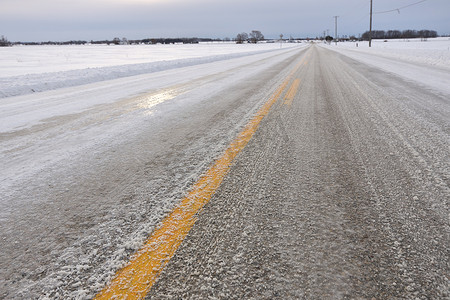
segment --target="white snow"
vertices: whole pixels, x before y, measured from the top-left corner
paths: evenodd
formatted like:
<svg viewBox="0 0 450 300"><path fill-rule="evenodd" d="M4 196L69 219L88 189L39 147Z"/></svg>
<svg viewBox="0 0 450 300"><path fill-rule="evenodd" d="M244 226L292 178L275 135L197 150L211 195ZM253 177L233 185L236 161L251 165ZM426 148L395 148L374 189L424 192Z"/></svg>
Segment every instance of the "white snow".
<svg viewBox="0 0 450 300"><path fill-rule="evenodd" d="M181 83L193 77L199 77L213 74L219 69L229 69L247 63L251 63L265 57L270 57L276 54L275 50L279 50L279 45L269 44L260 44L233 45L235 49L231 53L213 56L207 56L212 53L224 53L230 48L230 44L224 44L221 49L217 44L205 45L200 44L195 54L191 45L174 45L162 50L167 45L145 46L158 51L153 53L148 51L148 59L156 60L158 56L160 60L152 63L143 63L128 65L112 65L125 62L114 59L121 53L128 53L129 49L126 45L122 51L118 46L113 47L116 51L110 56L106 55L103 59L99 58L97 47L101 49L106 46L87 46L95 55L85 63L73 64L73 68L91 65L103 60L112 66L97 68L34 74L31 73L47 70L49 64L56 70L65 69L67 65L61 66L56 63L51 63L51 57L45 54L45 47L29 47L27 51L40 52L42 57L46 57L45 67L41 67L24 69L20 72L27 72L32 75L25 75L0 78L0 95L20 94L22 96L0 98L1 107L0 116L0 132L21 129L32 126L43 120L62 115L80 112L96 105L113 102L125 97L139 94L151 90L163 88L171 84ZM79 52L78 47L66 46L65 52L71 57ZM298 46L298 44L288 44L284 48ZM181 59L166 60L166 58L175 58L178 54ZM136 48L140 53L144 46L140 45ZM34 91L46 91L33 94L30 88ZM25 47L18 47L20 54ZM183 58L194 55L198 58ZM53 46L49 46L50 54L53 50ZM14 51L14 47L5 49ZM215 61L214 68L210 65ZM32 56L37 54L28 54Z"/></svg>
<svg viewBox="0 0 450 300"><path fill-rule="evenodd" d="M356 60L400 76L407 80L411 80L427 88L431 88L442 93L450 93L450 37L428 39L424 41L420 39L384 40L372 40L372 47L369 48L368 42L346 42L326 44L321 45Z"/></svg>
<svg viewBox="0 0 450 300"><path fill-rule="evenodd" d="M199 43L201 44L133 45L78 45L20 46L0 48L0 65L2 69L1 77L5 77L40 73L56 72L73 70L127 65L186 59L202 58L210 56L221 56L228 57L233 54L247 54L262 51L278 49L279 45L265 43L237 45L233 43ZM285 44L286 47L293 44Z"/></svg>
<svg viewBox="0 0 450 300"><path fill-rule="evenodd" d="M262 43L258 44L245 44L239 45L228 43L203 43L199 44L139 45L87 45L53 46L30 46L0 47L0 98L20 95L107 80L148 73L230 59L280 49L279 44ZM283 48L296 46L298 44L284 44Z"/></svg>
<svg viewBox="0 0 450 300"><path fill-rule="evenodd" d="M426 40L416 39L404 39L382 40L373 40L371 49L369 47L368 42L350 42L338 43L338 47L349 50L354 50L363 53L375 55L390 58L400 59L409 62L436 66L450 68L450 38L446 37L444 38L435 38Z"/></svg>

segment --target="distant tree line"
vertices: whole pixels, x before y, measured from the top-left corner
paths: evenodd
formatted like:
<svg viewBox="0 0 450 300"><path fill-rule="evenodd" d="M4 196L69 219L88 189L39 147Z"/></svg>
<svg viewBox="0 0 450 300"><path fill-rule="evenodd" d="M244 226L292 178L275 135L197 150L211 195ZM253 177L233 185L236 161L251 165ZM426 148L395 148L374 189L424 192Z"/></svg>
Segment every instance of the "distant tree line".
<svg viewBox="0 0 450 300"><path fill-rule="evenodd" d="M425 39L430 38L434 38L438 36L437 32L433 30L402 30L404 31L396 30L390 30L386 31L382 30L376 30L372 32L372 39L399 39L420 38ZM369 31L367 31L360 37L364 40L369 40Z"/></svg>
<svg viewBox="0 0 450 300"><path fill-rule="evenodd" d="M37 42L15 42L11 44L18 45L83 45L89 43L86 41L78 41L72 40L74 41L55 42L56 41Z"/></svg>
<svg viewBox="0 0 450 300"><path fill-rule="evenodd" d="M7 39L7 38L2 35L0 38L0 47L4 47L11 46L11 44Z"/></svg>
<svg viewBox="0 0 450 300"><path fill-rule="evenodd" d="M42 42L10 42L7 38L2 35L0 38L0 47L3 47L15 45L73 45L96 44L118 45L137 44L197 44L200 42L228 42L232 40L239 44L246 43L257 43L266 39L264 36L259 30L254 30L249 33L243 32L238 34L235 38L231 39L227 37L223 39L217 38L199 38L195 37L187 38L148 38L137 40L129 40L125 38L115 38L111 40L100 40L96 41L92 40L90 42L82 40L73 40L61 42L52 41ZM399 39L420 38L424 39L438 37L437 31L431 30L390 30L386 31L382 30L374 30L372 33L372 39ZM341 40L369 40L369 33L367 30L359 39L354 36L347 37L347 36L339 38ZM317 38L315 39L325 39L328 41L334 38L330 36Z"/></svg>
<svg viewBox="0 0 450 300"><path fill-rule="evenodd" d="M129 40L125 38L115 38L111 40L100 40L96 41L92 40L88 42L83 40L75 40L60 42L55 41L37 42L16 42L12 43L2 36L0 40L0 46L21 45L75 45L96 44L119 45L125 45L132 44L130 45L141 44L197 44L200 42L216 42L229 41L232 39L228 38L221 39L219 38L214 39L212 38L199 38L195 37L191 38L148 38L137 40Z"/></svg>
<svg viewBox="0 0 450 300"><path fill-rule="evenodd" d="M244 32L237 34L235 40L237 44L242 44L246 42L257 44L259 41L263 41L265 39L263 34L260 32L262 31L254 30L252 32L248 34Z"/></svg>
<svg viewBox="0 0 450 300"><path fill-rule="evenodd" d="M197 44L200 42L205 42L212 41L212 39L194 38L148 38L140 41L139 40L140 43L149 44L180 44L178 43L187 44Z"/></svg>

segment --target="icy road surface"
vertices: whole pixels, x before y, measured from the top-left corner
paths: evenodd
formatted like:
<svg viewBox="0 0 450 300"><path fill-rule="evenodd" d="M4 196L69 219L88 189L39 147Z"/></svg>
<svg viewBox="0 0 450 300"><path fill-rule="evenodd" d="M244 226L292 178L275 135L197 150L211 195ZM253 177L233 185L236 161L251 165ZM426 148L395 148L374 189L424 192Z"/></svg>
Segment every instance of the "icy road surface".
<svg viewBox="0 0 450 300"><path fill-rule="evenodd" d="M204 64L38 93L1 99L0 120L1 164L0 191L1 196L0 207L0 296L5 298L27 299L39 297L60 298L90 298L101 288L142 244L158 223L180 200L192 184L224 150L272 92L284 75L285 70L306 46L300 45L292 49L280 50Z"/></svg>
<svg viewBox="0 0 450 300"><path fill-rule="evenodd" d="M237 158L229 174L202 213L194 226L151 290L148 299L449 299L449 198L450 95L432 91L414 83L314 45L306 52L307 62L295 74L292 85L300 84L295 97L290 100L291 88L262 122L254 137Z"/></svg>
<svg viewBox="0 0 450 300"><path fill-rule="evenodd" d="M91 299L142 244L155 227L173 208L287 77L300 61L304 61L247 146L238 156L226 178L149 294L152 299L203 299L208 298L241 299L442 298L449 297L449 271L450 91L444 86L429 85L430 77L450 82L450 73L438 68L405 62L399 67L382 65L363 63L348 50L331 51L325 47L311 46L270 52L28 95L4 98L0 102L1 183L0 220L0 299ZM422 70L427 77L424 81L404 75L405 69L410 74Z"/></svg>

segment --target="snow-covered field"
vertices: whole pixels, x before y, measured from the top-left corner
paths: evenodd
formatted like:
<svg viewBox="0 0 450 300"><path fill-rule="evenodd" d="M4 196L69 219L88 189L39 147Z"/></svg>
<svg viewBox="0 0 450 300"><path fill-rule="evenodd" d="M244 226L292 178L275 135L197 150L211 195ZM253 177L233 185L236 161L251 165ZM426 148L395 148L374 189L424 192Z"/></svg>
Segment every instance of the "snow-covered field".
<svg viewBox="0 0 450 300"><path fill-rule="evenodd" d="M368 42L349 42L339 43L337 47L348 50L355 50L361 53L366 53L378 56L399 59L415 63L432 65L442 67L450 68L450 38L446 37L440 38L430 39L423 41L420 39L409 39L379 40L373 40L371 49L369 47Z"/></svg>
<svg viewBox="0 0 450 300"><path fill-rule="evenodd" d="M343 42L336 45L332 43L329 45L323 44L323 46L365 63L399 75L405 78L434 88L443 92L450 92L450 83L449 79L450 67L450 38L446 37L430 39L423 41L421 39L395 40L373 40L372 47L369 48L368 42Z"/></svg>
<svg viewBox="0 0 450 300"><path fill-rule="evenodd" d="M72 86L136 75L195 65L245 56L279 49L281 45L266 43L237 45L233 43L202 43L197 44L143 45L81 45L59 46L21 46L0 48L0 97L14 96ZM283 48L298 46L297 44L284 44Z"/></svg>

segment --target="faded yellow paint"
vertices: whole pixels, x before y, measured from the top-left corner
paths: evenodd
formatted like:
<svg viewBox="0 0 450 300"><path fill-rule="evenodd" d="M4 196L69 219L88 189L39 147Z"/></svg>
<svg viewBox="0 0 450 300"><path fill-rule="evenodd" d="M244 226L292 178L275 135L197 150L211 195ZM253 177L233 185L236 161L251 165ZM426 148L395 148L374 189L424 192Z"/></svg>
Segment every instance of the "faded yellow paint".
<svg viewBox="0 0 450 300"><path fill-rule="evenodd" d="M298 79L295 79L289 89L284 98L285 101L284 104L287 105L291 106L292 102L294 98L297 93L300 83L301 80L297 78Z"/></svg>
<svg viewBox="0 0 450 300"><path fill-rule="evenodd" d="M207 172L193 187L191 191L181 202L168 217L163 220L162 224L152 235L145 244L131 260L129 264L119 271L113 281L98 294L94 299L140 299L144 298L165 266L169 261L196 221L196 215L210 199L220 185L228 171L234 158L247 144L255 132L261 121L268 113L273 104L279 99L289 83L291 77L300 67L302 63L299 63L271 97L257 113L235 140L231 143L225 152L210 168Z"/></svg>

